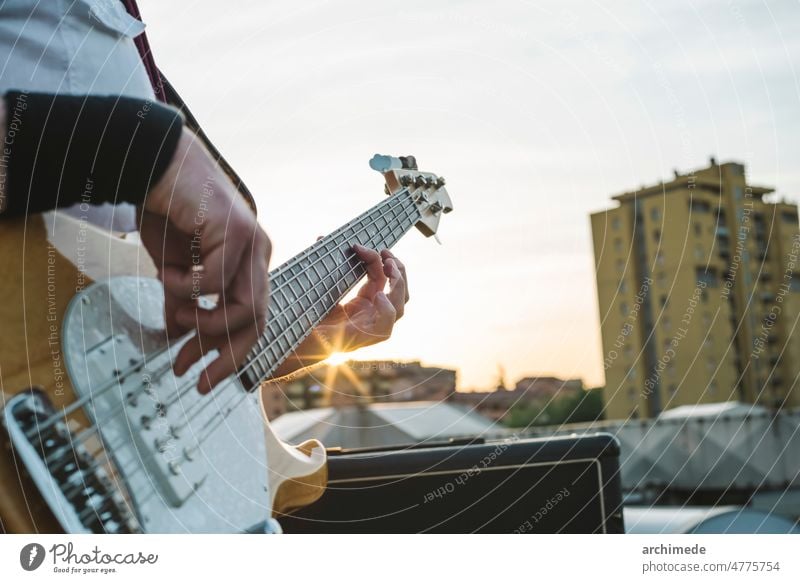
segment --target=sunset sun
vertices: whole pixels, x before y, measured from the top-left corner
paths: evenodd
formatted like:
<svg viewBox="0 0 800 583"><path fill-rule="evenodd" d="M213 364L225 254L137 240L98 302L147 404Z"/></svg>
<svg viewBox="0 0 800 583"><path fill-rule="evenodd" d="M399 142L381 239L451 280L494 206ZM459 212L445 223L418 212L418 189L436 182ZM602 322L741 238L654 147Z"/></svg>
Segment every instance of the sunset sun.
<svg viewBox="0 0 800 583"><path fill-rule="evenodd" d="M325 360L330 364L336 366L340 365L346 362L351 357L347 353L339 352L334 352Z"/></svg>

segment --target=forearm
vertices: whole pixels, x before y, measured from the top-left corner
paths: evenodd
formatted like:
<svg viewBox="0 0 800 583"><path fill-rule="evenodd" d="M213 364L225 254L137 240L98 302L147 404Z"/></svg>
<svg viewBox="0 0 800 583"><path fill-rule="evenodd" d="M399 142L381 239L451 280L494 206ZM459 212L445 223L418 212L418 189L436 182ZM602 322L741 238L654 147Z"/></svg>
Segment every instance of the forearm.
<svg viewBox="0 0 800 583"><path fill-rule="evenodd" d="M18 216L81 203L91 204L128 202L136 204L144 202L151 185L159 180L170 163L182 131L182 119L177 110L145 100L119 96L76 96L8 91L0 101L3 111L0 127L2 134L2 178L0 182L0 212L7 216Z"/></svg>

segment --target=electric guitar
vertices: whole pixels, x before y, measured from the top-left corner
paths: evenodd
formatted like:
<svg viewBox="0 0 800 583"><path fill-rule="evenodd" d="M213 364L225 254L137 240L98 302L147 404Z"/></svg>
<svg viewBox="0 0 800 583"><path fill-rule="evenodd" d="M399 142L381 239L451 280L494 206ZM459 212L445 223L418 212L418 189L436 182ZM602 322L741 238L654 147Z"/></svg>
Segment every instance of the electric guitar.
<svg viewBox="0 0 800 583"><path fill-rule="evenodd" d="M441 215L453 209L442 178L418 170L413 158L374 157L369 164L384 175L389 197L336 230L270 273L270 303L267 327L238 371L204 397L194 388L205 358L179 378L172 373L171 362L189 336L170 340L164 331L163 290L151 261L135 235L122 238L57 212L0 222L0 323L0 418L0 532L134 533L139 532L274 532L280 529L274 517L318 499L326 484L326 450L316 439L293 447L279 440L268 425L258 389L365 274L364 266L351 250L355 242L375 249L390 248L415 225L427 236L435 235Z"/></svg>

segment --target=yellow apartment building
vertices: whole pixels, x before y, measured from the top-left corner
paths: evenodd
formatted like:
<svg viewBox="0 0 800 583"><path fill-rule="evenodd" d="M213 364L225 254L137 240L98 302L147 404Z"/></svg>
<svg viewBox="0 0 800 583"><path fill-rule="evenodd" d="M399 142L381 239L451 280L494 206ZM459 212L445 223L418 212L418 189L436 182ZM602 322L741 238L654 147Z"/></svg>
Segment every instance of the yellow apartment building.
<svg viewBox="0 0 800 583"><path fill-rule="evenodd" d="M800 334L794 334L800 314L800 240L797 205L763 200L774 189L747 184L744 165L734 162L718 164L712 158L710 166L684 175L675 172L674 179L613 197L618 206L591 215L606 383L605 398L608 419L652 418L665 409L682 405L737 400L777 408L799 405L800 391L795 389L800 373Z"/></svg>

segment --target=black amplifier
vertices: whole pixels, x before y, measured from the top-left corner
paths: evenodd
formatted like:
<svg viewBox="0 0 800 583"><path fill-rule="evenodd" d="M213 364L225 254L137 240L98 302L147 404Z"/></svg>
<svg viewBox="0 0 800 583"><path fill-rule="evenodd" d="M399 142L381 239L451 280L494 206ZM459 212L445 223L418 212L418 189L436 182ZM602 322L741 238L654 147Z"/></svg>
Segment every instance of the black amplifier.
<svg viewBox="0 0 800 583"><path fill-rule="evenodd" d="M624 533L619 472L619 444L613 436L599 433L590 435L483 442L473 441L395 448L329 450L329 485L324 495L316 503L278 519L286 533L473 533Z"/></svg>

